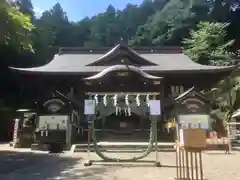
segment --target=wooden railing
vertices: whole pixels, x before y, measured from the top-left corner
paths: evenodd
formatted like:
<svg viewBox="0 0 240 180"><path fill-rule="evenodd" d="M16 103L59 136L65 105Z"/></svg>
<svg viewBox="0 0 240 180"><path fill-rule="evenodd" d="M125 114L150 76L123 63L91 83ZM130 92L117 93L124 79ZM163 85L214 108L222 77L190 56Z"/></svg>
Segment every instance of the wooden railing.
<svg viewBox="0 0 240 180"><path fill-rule="evenodd" d="M180 145L178 144L180 143L176 143L176 162L177 178L174 179L177 180L205 180L204 177L203 172L202 153L202 149L192 148L185 148Z"/></svg>

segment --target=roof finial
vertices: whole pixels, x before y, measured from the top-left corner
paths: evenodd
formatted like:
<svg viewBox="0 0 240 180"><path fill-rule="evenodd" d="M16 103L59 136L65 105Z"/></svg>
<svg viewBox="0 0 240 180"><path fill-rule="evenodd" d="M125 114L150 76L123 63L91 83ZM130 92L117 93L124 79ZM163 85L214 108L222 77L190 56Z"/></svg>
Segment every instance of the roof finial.
<svg viewBox="0 0 240 180"><path fill-rule="evenodd" d="M120 37L120 44L124 44L124 38L122 37Z"/></svg>
<svg viewBox="0 0 240 180"><path fill-rule="evenodd" d="M123 37L120 37L120 41L119 44L121 45L125 45L125 42Z"/></svg>

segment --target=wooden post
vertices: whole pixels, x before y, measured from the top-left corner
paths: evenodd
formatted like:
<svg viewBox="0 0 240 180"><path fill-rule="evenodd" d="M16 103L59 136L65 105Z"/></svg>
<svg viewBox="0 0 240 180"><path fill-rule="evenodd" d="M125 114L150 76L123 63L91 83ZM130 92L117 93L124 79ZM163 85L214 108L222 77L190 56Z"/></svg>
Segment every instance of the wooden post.
<svg viewBox="0 0 240 180"><path fill-rule="evenodd" d="M177 145L177 141L178 142L177 140L175 147L176 153L176 173L178 178L179 176L179 161L178 157L179 145Z"/></svg>
<svg viewBox="0 0 240 180"><path fill-rule="evenodd" d="M87 149L88 159L84 164L84 166L91 166L92 164L90 153L91 153L91 132L92 128L94 125L94 120L91 118L92 117L88 115L87 117L88 123L88 140Z"/></svg>
<svg viewBox="0 0 240 180"><path fill-rule="evenodd" d="M92 127L94 127L94 123L95 115L87 115L88 127L88 151L87 149L88 157L88 161L84 163L84 166L91 166L92 164L92 162L90 158L91 148L91 135ZM92 99L91 95L90 97L89 95L89 99ZM96 112L96 109L95 110Z"/></svg>
<svg viewBox="0 0 240 180"><path fill-rule="evenodd" d="M188 157L189 153L187 149L185 152L186 158L186 175L187 179L190 179L190 173L189 160L189 155Z"/></svg>
<svg viewBox="0 0 240 180"><path fill-rule="evenodd" d="M190 152L190 161L191 165L190 163L191 169L191 178L194 179L194 168L192 167L194 163L193 158L193 152Z"/></svg>
<svg viewBox="0 0 240 180"><path fill-rule="evenodd" d="M14 121L15 125L14 123L13 137L13 146L14 148L17 143L19 136L19 124L20 120L19 119L15 119L15 123Z"/></svg>
<svg viewBox="0 0 240 180"><path fill-rule="evenodd" d="M201 128L195 129L191 129L189 126L189 129L187 129L183 130L183 133L179 133L179 134L184 137L178 137L178 139L184 139L180 142L176 140L176 163L177 175L176 180L204 180L203 170L202 157L202 152L206 146L205 141L205 135L204 130L200 129Z"/></svg>
<svg viewBox="0 0 240 180"><path fill-rule="evenodd" d="M203 172L202 157L202 150L198 149L190 149L178 146L176 148L176 160L177 170L177 178L174 179L177 180L204 180Z"/></svg>
<svg viewBox="0 0 240 180"><path fill-rule="evenodd" d="M156 135L154 135L155 141L155 154L156 152L155 157L156 157L155 161L155 165L156 167L160 167L161 165L159 161L158 152L158 130L157 132L158 119L157 118L159 117L155 116L154 119L155 123L154 121L156 127L155 130L154 134Z"/></svg>
<svg viewBox="0 0 240 180"><path fill-rule="evenodd" d="M89 120L88 123L88 151L87 149L88 153L88 158L90 159L91 145L91 133L92 125L93 125Z"/></svg>

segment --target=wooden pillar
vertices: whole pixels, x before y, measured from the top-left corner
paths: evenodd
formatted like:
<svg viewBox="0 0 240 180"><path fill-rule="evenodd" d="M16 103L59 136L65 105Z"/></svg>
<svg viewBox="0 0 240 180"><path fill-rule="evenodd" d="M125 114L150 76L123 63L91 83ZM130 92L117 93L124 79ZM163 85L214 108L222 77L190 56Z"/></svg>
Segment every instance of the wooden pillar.
<svg viewBox="0 0 240 180"><path fill-rule="evenodd" d="M165 93L164 92L165 88L165 84L163 79L160 84L159 90L160 88L160 94L159 98L161 102L161 108L160 106L161 110L160 122L158 124L158 136L159 138L161 134L161 130L163 132L165 116L164 111L165 113L163 101Z"/></svg>

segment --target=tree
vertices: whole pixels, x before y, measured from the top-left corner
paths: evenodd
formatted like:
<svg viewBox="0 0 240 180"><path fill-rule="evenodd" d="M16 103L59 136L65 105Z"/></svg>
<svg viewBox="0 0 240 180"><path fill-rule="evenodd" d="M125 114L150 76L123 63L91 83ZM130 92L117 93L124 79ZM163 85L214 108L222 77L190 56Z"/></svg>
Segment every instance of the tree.
<svg viewBox="0 0 240 180"><path fill-rule="evenodd" d="M29 39L29 34L32 30L34 27L31 22L29 16L25 15L19 11L16 7L4 0L0 0L0 26L5 28L1 28L0 33L0 45L13 45L15 48L20 49L22 48L25 49L33 51L31 42L32 44L30 37Z"/></svg>
<svg viewBox="0 0 240 180"><path fill-rule="evenodd" d="M223 120L223 124L226 128L227 123L231 121L233 113L239 109L240 107L240 73L239 69L234 70L229 76L217 83L211 90L207 91L205 91L205 95L212 98L217 102L217 106L216 107L211 113L211 114L219 117Z"/></svg>
<svg viewBox="0 0 240 180"><path fill-rule="evenodd" d="M131 43L131 44L136 45L142 45L144 42L144 45L180 45L182 39L188 35L189 29L195 26L196 21L190 21L190 18L198 19L199 14L204 13L205 17L207 13L206 9L200 8L195 8L200 7L199 3L195 3L195 0L184 0L186 1L178 0L170 0L164 7L163 9L159 10L150 17L148 19L146 23L138 27L136 34ZM203 18L203 15L200 16Z"/></svg>
<svg viewBox="0 0 240 180"><path fill-rule="evenodd" d="M33 6L31 0L17 0L17 1L16 3L19 8L19 11L23 13L24 14L26 14L30 16L34 16Z"/></svg>
<svg viewBox="0 0 240 180"><path fill-rule="evenodd" d="M232 64L231 57L231 53L227 50L233 45L234 41L235 40L225 41L226 33L226 29L228 25L228 24L224 23L212 22L201 22L197 25L197 29L190 32L190 37L185 39L183 43L184 43L184 45L185 53L191 58L197 62L204 64L223 65L227 65Z"/></svg>
<svg viewBox="0 0 240 180"><path fill-rule="evenodd" d="M43 12L42 16L38 19L34 21L36 28L33 32L33 34L32 38L34 41L33 45L36 52L35 55L36 62L40 64L43 64L51 60L52 56L52 50L57 48L60 46L71 46L71 44L68 44L68 38L72 34L71 29L71 25L68 20L67 14L64 11L59 3L57 3L48 11Z"/></svg>

